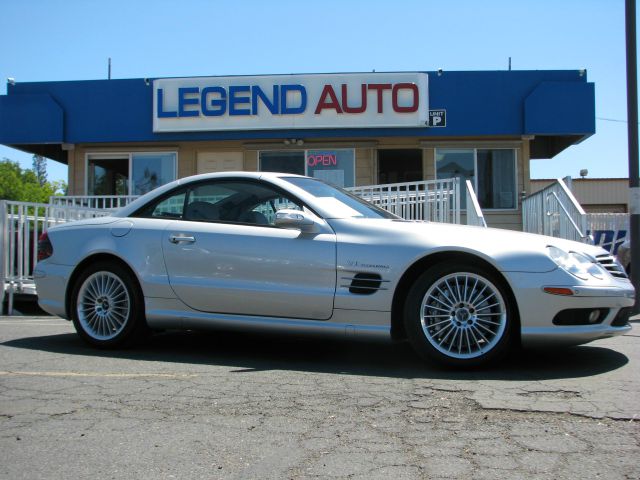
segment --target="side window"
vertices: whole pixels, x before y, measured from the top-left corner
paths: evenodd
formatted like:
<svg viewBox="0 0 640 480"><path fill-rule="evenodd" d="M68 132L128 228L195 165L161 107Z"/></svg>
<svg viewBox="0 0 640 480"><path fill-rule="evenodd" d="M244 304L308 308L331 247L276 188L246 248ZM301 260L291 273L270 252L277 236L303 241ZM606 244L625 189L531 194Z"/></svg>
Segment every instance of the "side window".
<svg viewBox="0 0 640 480"><path fill-rule="evenodd" d="M236 192L232 184L218 183L206 183L197 185L190 190L188 200L185 211L185 219L193 221L202 221L213 222L223 220L222 216L233 204L232 198Z"/></svg>
<svg viewBox="0 0 640 480"><path fill-rule="evenodd" d="M184 204L186 192L182 190L146 207L134 215L139 217L173 219L182 219L183 217Z"/></svg>
<svg viewBox="0 0 640 480"><path fill-rule="evenodd" d="M276 212L284 208L302 209L301 204L289 198L270 186L256 182L238 180L236 181L221 181L204 183L196 186L190 190L184 216L184 220L233 223L254 225L271 226L275 225Z"/></svg>
<svg viewBox="0 0 640 480"><path fill-rule="evenodd" d="M259 223L274 226L275 224L276 213L280 210L285 209L291 209L300 210L302 209L300 205L294 202L285 196L280 195L272 199L260 203L253 208L249 214L254 216L260 222L248 222L251 223Z"/></svg>

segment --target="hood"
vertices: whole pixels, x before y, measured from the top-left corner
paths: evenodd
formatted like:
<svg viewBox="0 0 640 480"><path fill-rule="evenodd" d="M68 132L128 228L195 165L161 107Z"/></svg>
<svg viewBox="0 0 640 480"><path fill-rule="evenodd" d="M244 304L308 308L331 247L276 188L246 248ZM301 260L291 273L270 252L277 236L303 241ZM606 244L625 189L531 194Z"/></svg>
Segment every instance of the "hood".
<svg viewBox="0 0 640 480"><path fill-rule="evenodd" d="M592 257L607 253L602 248L578 242L540 235L509 230L432 222L417 222L397 220L357 219L343 219L330 222L343 232L341 225L348 230L347 223L359 230L364 229L363 234L370 238L377 237L393 246L405 245L433 252L444 250L456 250L473 254L482 257L503 271L547 272L556 269L557 265L548 256L546 246L554 246L568 252L573 251L584 253Z"/></svg>

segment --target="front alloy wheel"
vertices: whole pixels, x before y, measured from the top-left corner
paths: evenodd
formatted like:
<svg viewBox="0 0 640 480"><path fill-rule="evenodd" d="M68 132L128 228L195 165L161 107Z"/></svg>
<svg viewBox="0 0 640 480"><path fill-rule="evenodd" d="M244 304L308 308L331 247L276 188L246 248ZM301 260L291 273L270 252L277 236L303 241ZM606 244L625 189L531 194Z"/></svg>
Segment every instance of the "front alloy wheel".
<svg viewBox="0 0 640 480"><path fill-rule="evenodd" d="M497 359L506 353L511 333L512 315L510 305L503 287L498 279L474 266L452 265L436 265L423 274L414 285L409 294L405 310L405 326L410 341L419 354L450 366L478 366Z"/></svg>

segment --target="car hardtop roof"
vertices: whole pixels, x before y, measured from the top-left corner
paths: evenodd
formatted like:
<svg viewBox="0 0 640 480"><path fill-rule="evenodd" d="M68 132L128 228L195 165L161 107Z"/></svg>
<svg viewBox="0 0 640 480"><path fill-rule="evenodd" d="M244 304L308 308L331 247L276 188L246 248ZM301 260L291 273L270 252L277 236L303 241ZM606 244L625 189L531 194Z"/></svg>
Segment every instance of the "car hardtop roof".
<svg viewBox="0 0 640 480"><path fill-rule="evenodd" d="M140 197L113 214L113 216L120 217L126 217L148 202L179 186L211 179L223 179L227 178L232 179L244 178L257 180L262 179L277 179L287 177L292 177L305 178L304 176L295 174L275 172L232 171L226 172L217 172L200 174L181 178L160 187Z"/></svg>
<svg viewBox="0 0 640 480"><path fill-rule="evenodd" d="M302 175L280 172L241 171L226 171L224 172L216 172L199 174L182 178L175 181L174 184L178 185L179 184L190 183L190 182L203 180L229 177L242 178L251 178L255 179L266 178L298 177L305 177Z"/></svg>

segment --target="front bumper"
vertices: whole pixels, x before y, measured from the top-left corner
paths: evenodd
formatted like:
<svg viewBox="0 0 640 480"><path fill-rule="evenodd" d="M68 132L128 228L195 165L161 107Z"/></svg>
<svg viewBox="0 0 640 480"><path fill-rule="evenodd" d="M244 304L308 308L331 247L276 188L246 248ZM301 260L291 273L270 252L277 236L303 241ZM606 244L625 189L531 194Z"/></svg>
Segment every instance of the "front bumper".
<svg viewBox="0 0 640 480"><path fill-rule="evenodd" d="M537 327L523 327L521 340L523 346L528 347L557 346L567 346L584 344L596 340L622 335L630 331L632 328L630 324L620 327L614 327L610 325L598 324L599 325L569 326Z"/></svg>
<svg viewBox="0 0 640 480"><path fill-rule="evenodd" d="M559 270L546 273L526 273L514 272L506 274L514 293L519 309L521 328L521 341L523 346L563 346L584 344L596 340L626 334L632 327L620 321L618 314L624 309L633 306L635 290L628 280L611 278L605 284L595 285L581 284L568 274ZM583 325L554 325L553 320L559 312L571 309L608 309L607 315L595 324ZM565 287L574 291L574 295L554 295L543 292L543 286Z"/></svg>

